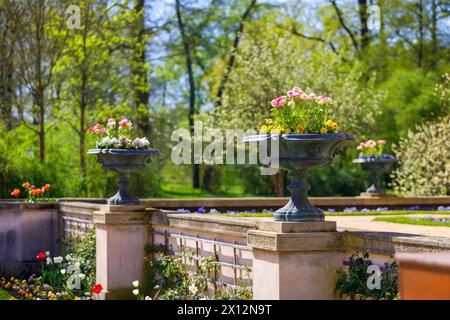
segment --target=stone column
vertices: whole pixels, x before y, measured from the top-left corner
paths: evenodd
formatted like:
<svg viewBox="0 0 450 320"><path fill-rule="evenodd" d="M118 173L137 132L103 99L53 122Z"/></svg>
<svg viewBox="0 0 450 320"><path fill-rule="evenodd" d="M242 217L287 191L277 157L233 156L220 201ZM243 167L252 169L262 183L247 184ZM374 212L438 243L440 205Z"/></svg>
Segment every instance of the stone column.
<svg viewBox="0 0 450 320"><path fill-rule="evenodd" d="M151 242L151 236L150 211L146 211L144 205L134 205L130 206L122 205L103 205L100 210L93 213L93 219L96 229L96 281L102 285L104 289L100 297L107 300L120 299L134 299L132 292L132 281L139 280L142 284L144 280L144 264L145 246Z"/></svg>
<svg viewBox="0 0 450 320"><path fill-rule="evenodd" d="M337 278L337 270L342 267L344 256L342 249L342 240L336 229L336 223L331 221L315 222L292 222L260 221L257 230L248 230L248 245L253 248L253 295L255 300L266 300L315 299L335 299L334 290Z"/></svg>

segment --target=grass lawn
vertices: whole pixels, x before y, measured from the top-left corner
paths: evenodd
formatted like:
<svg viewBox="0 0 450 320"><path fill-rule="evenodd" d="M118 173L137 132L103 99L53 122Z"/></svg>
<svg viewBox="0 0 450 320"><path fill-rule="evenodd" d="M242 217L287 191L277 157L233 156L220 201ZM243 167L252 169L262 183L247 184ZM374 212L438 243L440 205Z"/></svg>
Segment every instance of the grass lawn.
<svg viewBox="0 0 450 320"><path fill-rule="evenodd" d="M0 289L0 300L15 300L8 292L2 289Z"/></svg>
<svg viewBox="0 0 450 320"><path fill-rule="evenodd" d="M407 217L379 217L374 219L377 221L380 221L396 223L405 224L422 225L429 226L450 227L450 222L436 222L428 220L421 218L415 219Z"/></svg>
<svg viewBox="0 0 450 320"><path fill-rule="evenodd" d="M395 215L399 215L422 214L441 214L450 215L450 211L433 211L411 210L394 210L392 211L383 211L379 212L375 211L365 212L361 211L349 212L330 212L324 211L325 216L372 216ZM273 213L266 212L262 213L257 213L241 212L243 213L229 214L217 214L219 215L235 217L272 217Z"/></svg>

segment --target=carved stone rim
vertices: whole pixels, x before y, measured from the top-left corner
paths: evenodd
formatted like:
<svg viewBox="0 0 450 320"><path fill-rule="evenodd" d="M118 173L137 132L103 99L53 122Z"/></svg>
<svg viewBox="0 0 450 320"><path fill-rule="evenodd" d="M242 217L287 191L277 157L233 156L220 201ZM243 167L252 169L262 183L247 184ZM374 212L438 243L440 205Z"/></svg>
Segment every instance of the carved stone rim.
<svg viewBox="0 0 450 320"><path fill-rule="evenodd" d="M352 135L345 133L332 133L330 134L293 134L271 135L267 134L259 135L253 135L245 136L242 141L243 143L248 142L254 142L267 140L271 139L272 140L277 140L282 139L290 141L303 140L329 141L332 140L345 140L354 141L355 139Z"/></svg>

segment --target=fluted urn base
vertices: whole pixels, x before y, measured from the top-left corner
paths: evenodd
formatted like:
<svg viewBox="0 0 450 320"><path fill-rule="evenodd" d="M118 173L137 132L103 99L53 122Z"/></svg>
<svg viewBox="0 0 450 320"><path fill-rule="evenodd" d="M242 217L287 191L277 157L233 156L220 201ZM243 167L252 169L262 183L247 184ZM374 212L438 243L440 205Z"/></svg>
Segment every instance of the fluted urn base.
<svg viewBox="0 0 450 320"><path fill-rule="evenodd" d="M308 200L307 194L311 186L307 182L307 170L291 171L292 181L288 188L291 192L291 196L289 202L283 207L277 210L274 215L274 221L290 221L294 222L311 221L324 221L324 215L321 209L314 207Z"/></svg>

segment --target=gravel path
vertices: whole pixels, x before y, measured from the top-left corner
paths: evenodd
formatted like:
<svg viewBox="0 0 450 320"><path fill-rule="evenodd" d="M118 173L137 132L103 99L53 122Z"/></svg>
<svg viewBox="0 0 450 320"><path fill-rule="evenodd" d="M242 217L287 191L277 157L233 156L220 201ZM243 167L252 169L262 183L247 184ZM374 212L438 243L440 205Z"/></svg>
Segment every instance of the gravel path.
<svg viewBox="0 0 450 320"><path fill-rule="evenodd" d="M450 215L416 214L412 215L374 216L326 216L325 220L336 221L338 230L340 231L347 230L371 231L394 232L412 234L433 236L446 237L450 238L450 227L429 226L413 225L379 221L374 221L375 218L380 217L441 217L439 218L450 217Z"/></svg>

